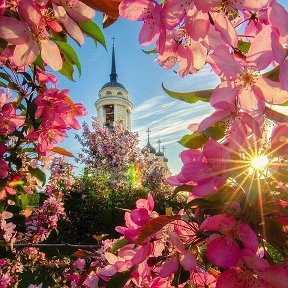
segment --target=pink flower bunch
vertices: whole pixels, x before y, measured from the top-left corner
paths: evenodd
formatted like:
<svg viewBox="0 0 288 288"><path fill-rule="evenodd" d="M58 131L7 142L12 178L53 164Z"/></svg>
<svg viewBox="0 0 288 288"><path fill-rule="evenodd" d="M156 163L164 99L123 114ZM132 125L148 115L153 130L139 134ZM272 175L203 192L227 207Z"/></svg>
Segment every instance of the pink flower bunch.
<svg viewBox="0 0 288 288"><path fill-rule="evenodd" d="M21 0L15 2L15 6L6 5L6 13L1 13L0 20L0 37L6 40L9 44L14 46L12 60L18 67L31 64L35 61L40 53L44 62L50 66L53 70L61 70L63 63L62 58L58 47L50 38L49 31L58 32L66 32L80 44L84 44L84 38L79 25L80 22L84 22L94 17L94 11L84 4L79 1L56 1L45 1ZM19 20L5 15L11 12L18 13Z"/></svg>
<svg viewBox="0 0 288 288"><path fill-rule="evenodd" d="M191 193L195 196L203 196L208 195L218 190L226 181L228 177L228 168L229 150L224 146L220 144L211 137L203 147L203 151L195 150L186 150L181 153L181 158L184 165L183 166L181 172L177 175L168 177L168 183L178 186L184 184L193 186Z"/></svg>
<svg viewBox="0 0 288 288"><path fill-rule="evenodd" d="M61 218L65 217L64 205L63 200L63 196L62 192L58 192L51 186L47 186L46 193L48 197L38 209L36 210L27 218L25 223L26 227L26 231L23 235L24 240L29 240L35 243L41 242L49 237L50 234L53 229L56 229L58 220Z"/></svg>

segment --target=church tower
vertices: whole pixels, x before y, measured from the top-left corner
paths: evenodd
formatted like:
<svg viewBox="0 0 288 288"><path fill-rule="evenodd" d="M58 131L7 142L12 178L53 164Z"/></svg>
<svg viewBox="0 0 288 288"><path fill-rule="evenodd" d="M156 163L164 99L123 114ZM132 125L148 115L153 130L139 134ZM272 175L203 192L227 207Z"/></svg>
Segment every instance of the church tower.
<svg viewBox="0 0 288 288"><path fill-rule="evenodd" d="M116 80L118 76L116 72L115 49L114 39L113 37L112 57L111 72L110 77L110 81L103 85L98 94L99 98L95 103L98 118L102 127L106 126L109 127L115 126L116 122L121 122L124 128L131 131L131 112L133 106L129 99L129 94L125 87Z"/></svg>

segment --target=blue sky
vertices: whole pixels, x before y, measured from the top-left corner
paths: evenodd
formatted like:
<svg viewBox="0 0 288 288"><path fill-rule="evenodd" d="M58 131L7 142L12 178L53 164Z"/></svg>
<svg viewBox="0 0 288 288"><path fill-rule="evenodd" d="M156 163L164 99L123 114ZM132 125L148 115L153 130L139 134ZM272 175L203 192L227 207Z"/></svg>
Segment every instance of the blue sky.
<svg viewBox="0 0 288 288"><path fill-rule="evenodd" d="M156 143L159 138L166 147L166 156L169 160L169 167L173 173L177 173L181 167L181 162L178 155L184 148L176 142L185 134L189 133L188 126L193 123L197 123L211 113L212 109L205 103L188 104L173 99L166 95L161 87L162 81L170 90L181 91L191 91L216 87L219 80L211 73L208 67L197 74L182 78L172 71L161 68L155 59L155 55L147 55L140 49L146 49L138 44L138 36L141 23L135 23L120 19L104 31L107 47L107 52L100 44L96 47L94 42L87 37L85 43L80 49L77 45L73 45L79 57L82 67L82 74L79 79L76 70L75 77L76 82L71 82L60 75L59 80L59 87L70 89L73 101L83 103L88 112L88 116L82 117L81 122L85 121L91 124L91 117L96 115L95 102L98 98L98 93L103 84L108 81L111 67L112 36L117 37L115 46L118 81L125 86L128 91L133 104L132 123L132 130L139 133L140 145L144 146L147 141L147 126L151 128L151 143L157 149ZM64 147L76 155L80 149L80 145L74 138L75 131L70 131L69 139L59 145ZM101 24L100 14L96 19L99 25ZM279 1L287 7L287 0Z"/></svg>

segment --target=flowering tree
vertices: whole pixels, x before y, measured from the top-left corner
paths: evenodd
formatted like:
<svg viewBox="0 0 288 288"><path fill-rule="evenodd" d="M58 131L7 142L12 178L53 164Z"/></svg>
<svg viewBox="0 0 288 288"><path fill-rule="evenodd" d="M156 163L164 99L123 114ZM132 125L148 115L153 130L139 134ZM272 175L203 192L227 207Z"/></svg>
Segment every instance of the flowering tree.
<svg viewBox="0 0 288 288"><path fill-rule="evenodd" d="M288 12L275 0L252 1L208 0L167 0L162 2L151 0L123 0L119 6L120 16L135 21L144 21L138 40L143 45L153 44L159 64L166 69L177 67L180 76L192 75L208 64L221 81L215 89L185 93L174 92L163 87L170 96L192 103L199 101L209 102L215 109L214 113L202 121L192 135L185 135L179 142L188 149L180 154L184 165L179 174L169 178L170 184L177 186L175 192L188 191L191 197L184 210L167 215L159 215L154 209L153 196L136 201L136 208L125 212L126 225L115 229L124 236L118 241L105 241L97 252L78 251L73 255L79 258L65 275L71 286L96 287L198 287L235 288L261 287L286 288L288 279L287 246L287 146L288 116L276 111L275 105L286 107L288 99L287 71L288 63L286 50L288 35ZM85 108L69 99L67 90L59 90L56 85L57 79L46 70L47 65L72 79L74 65L80 70L79 60L66 39L67 35L82 45L84 33L90 35L103 44L103 37L95 23L90 20L95 12L80 1L33 0L5 1L0 2L0 52L1 70L0 117L0 197L1 245L16 249L22 236L36 242L42 239L40 232L55 226L55 218L47 217L43 230L37 225L42 211L50 212L53 206L59 217L63 213L57 197L61 197L57 187L49 184L46 189L51 201L44 202L39 211L32 214L27 226L38 235L18 231L13 210L14 206L25 207L27 193L32 193L45 178L42 164L52 151L70 155L68 151L54 146L66 136L66 130L79 128L77 117L85 114ZM17 273L22 272L18 252L13 259L0 259L0 282L2 287L18 287ZM113 19L117 18L114 8L120 4L118 0L105 1L85 0L87 4L108 13Z"/></svg>
<svg viewBox="0 0 288 288"><path fill-rule="evenodd" d="M81 145L81 152L78 156L78 162L84 164L86 171L91 174L95 173L104 177L112 187L129 186L144 184L148 188L156 192L154 188L158 191L164 191L163 188L169 189L171 187L165 187L167 174L167 170L163 165L159 159L150 159L147 151L138 147L139 141L137 133L131 132L127 130L119 123L114 127L110 128L101 126L97 118L94 118L92 124L92 131L86 123L83 124L83 132L82 136L76 135L76 138Z"/></svg>
<svg viewBox="0 0 288 288"><path fill-rule="evenodd" d="M208 63L215 74L220 77L221 82L215 89L185 93L174 92L163 87L170 96L192 103L199 101L209 102L216 109L213 114L202 121L191 135L185 135L179 142L189 150L181 152L183 167L178 175L169 177L168 182L177 187L175 191L189 191L190 199L184 210L174 214L162 216L153 211L154 203L152 196L137 201L135 210L125 212L126 227L115 227L123 237L118 242L107 245L97 258L97 263L83 285L105 287L248 287L286 287L288 278L287 247L287 149L288 116L276 111L276 105L286 106L288 99L286 46L288 34L287 27L288 12L275 1L184 1L168 0L163 2L144 0L123 0L119 6L120 16L135 21L144 21L139 37L139 42L144 45L155 44L155 52L160 65L167 69L178 67L179 76L194 74ZM264 74L263 69L271 69Z"/></svg>

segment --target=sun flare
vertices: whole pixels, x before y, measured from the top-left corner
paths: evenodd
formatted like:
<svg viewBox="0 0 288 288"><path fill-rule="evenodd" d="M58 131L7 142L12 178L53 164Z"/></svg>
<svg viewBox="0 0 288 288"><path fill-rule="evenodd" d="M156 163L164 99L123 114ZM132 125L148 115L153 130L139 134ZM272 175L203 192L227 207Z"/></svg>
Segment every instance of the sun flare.
<svg viewBox="0 0 288 288"><path fill-rule="evenodd" d="M268 157L264 155L263 155L255 157L251 161L251 167L255 170L261 171L265 169L267 166L269 162Z"/></svg>

